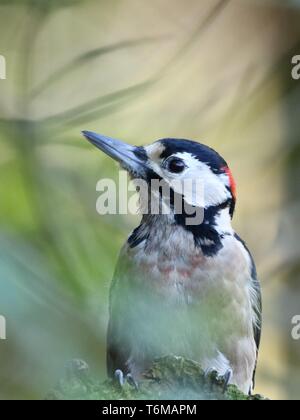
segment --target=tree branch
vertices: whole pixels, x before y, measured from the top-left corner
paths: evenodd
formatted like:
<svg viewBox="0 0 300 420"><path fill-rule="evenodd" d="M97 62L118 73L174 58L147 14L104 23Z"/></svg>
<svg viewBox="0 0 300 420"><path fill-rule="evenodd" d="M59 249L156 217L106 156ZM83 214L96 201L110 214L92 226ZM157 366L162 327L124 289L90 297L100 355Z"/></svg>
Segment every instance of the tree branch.
<svg viewBox="0 0 300 420"><path fill-rule="evenodd" d="M167 356L155 361L150 370L143 375L145 377L139 383L138 389L127 383L122 387L110 380L103 382L93 379L89 371L88 365L84 362L78 360L74 360L68 363L66 369L65 376L48 395L45 399L52 400L169 400L265 400L265 398L259 395L253 396L248 396L239 391L237 387L232 385L225 387L224 380L218 377L216 371L206 375L199 364L195 362L181 357L171 356Z"/></svg>

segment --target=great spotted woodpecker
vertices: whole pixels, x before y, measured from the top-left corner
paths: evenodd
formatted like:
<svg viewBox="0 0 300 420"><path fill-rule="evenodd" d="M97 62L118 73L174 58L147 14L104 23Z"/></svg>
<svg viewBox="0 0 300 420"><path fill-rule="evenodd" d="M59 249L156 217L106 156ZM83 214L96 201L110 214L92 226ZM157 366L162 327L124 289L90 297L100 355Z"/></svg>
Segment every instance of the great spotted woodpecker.
<svg viewBox="0 0 300 420"><path fill-rule="evenodd" d="M111 138L85 131L83 135L98 148L117 161L135 178L141 178L149 183L155 179L161 180L171 185L174 180L200 180L203 184L203 220L198 224L187 224L185 215L176 212L170 204L170 214L152 214L144 211L141 223L129 237L122 250L111 287L110 298L110 316L107 340L107 362L108 374L112 377L117 376L122 384L125 377L138 382L140 376L151 364L155 358L169 354L186 357L199 362L205 370L216 370L228 383L237 385L245 393L252 393L261 334L261 293L254 262L246 245L233 230L231 222L236 205L236 186L231 172L225 160L211 148L194 141L175 139L163 139L145 147L135 147ZM188 205L198 208L197 198L190 194ZM140 207L148 209L148 203L142 202ZM140 198L147 201L152 194ZM186 197L182 195L182 200L186 202Z"/></svg>

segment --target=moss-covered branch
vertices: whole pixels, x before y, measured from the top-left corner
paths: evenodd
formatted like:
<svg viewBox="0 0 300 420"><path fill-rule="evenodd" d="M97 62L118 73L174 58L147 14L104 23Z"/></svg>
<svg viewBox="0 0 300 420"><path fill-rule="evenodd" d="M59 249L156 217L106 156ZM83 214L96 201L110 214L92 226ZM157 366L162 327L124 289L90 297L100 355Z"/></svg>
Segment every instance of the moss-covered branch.
<svg viewBox="0 0 300 420"><path fill-rule="evenodd" d="M215 371L206 376L199 364L193 361L185 359L181 357L167 356L166 357L156 360L150 370L144 374L143 380L139 382L138 390L127 383L122 388L112 381L108 380L104 382L92 378L86 363L81 361L73 361L68 363L64 378L60 380L57 386L48 394L47 399L64 400L75 400L79 399L88 400L180 400L265 400L262 396L248 396L239 391L237 387L231 385L224 389L224 381L218 377Z"/></svg>

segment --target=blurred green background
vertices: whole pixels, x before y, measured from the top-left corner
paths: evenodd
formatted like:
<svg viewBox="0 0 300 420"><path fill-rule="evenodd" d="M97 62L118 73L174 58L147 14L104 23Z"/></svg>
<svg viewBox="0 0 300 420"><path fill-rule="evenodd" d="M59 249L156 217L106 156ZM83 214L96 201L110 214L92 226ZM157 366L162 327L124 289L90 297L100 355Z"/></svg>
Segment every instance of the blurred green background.
<svg viewBox="0 0 300 420"><path fill-rule="evenodd" d="M131 230L138 222L138 216L99 216L96 212L96 182L102 177L118 178L116 167L110 160L86 143L79 133L84 129L94 130L136 144L144 144L166 136L197 139L217 149L230 163L238 183L239 200L234 225L253 251L262 283L264 302L264 326L256 390L272 398L300 399L300 343L291 339L291 317L300 313L299 254L299 166L300 162L299 131L300 82L291 79L291 58L300 52L300 1L243 0L58 0L0 0L0 52L7 60L7 80L0 80L0 313L7 318L7 341L0 341L0 399L42 398L61 376L65 362L75 357L85 359L99 377L105 377L105 339L109 286L120 247Z"/></svg>

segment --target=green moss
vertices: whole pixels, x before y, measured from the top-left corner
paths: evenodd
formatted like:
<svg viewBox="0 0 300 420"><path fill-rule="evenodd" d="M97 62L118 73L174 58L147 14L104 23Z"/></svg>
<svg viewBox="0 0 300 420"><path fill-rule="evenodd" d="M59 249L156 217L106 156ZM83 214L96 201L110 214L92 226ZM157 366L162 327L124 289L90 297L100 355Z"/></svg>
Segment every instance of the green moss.
<svg viewBox="0 0 300 420"><path fill-rule="evenodd" d="M188 400L265 400L260 396L248 396L239 391L237 387L232 385L228 386L224 392L225 385L223 379L219 377L216 372L212 372L206 376L199 363L181 357L171 356L166 356L166 357L156 360L149 371L144 374L144 378L139 384L138 390L126 383L122 388L113 381L109 380L103 382L93 379L89 372L88 366L83 362L77 361L73 361L68 364L64 378L60 380L56 387L48 394L47 399L64 400L146 400L164 400L168 399L177 400L181 399Z"/></svg>

